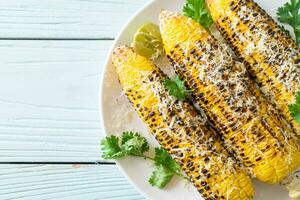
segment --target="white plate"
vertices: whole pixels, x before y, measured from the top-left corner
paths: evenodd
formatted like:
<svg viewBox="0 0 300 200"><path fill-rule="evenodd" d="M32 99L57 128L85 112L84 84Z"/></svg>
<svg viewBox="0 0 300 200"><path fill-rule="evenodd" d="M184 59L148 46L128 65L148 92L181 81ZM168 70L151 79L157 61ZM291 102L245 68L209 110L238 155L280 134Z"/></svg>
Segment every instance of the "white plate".
<svg viewBox="0 0 300 200"><path fill-rule="evenodd" d="M158 23L158 15L161 9L165 9L175 11L180 11L185 1L183 0L154 0L142 8L125 26L117 38L108 56L103 76L101 81L100 104L100 109L103 128L106 135L115 134L119 134L123 131L130 130L141 132L150 142L151 146L156 146L157 144L147 131L146 127L131 107L128 101L124 95L122 95L122 90L111 62L111 58L112 50L116 47L123 44L130 45L135 32L143 23L151 21ZM188 200L201 199L200 196L194 187L190 184L178 178L174 178L164 191L153 187L147 182L153 168L152 164L140 158L126 158L121 160L117 161L117 165L123 173L138 190L146 197L153 200ZM286 190L280 186L276 185L272 186L256 182L255 183L255 200L289 200L288 195ZM284 4L287 0L276 0L272 1L260 0L256 1L274 17L277 9L280 6Z"/></svg>

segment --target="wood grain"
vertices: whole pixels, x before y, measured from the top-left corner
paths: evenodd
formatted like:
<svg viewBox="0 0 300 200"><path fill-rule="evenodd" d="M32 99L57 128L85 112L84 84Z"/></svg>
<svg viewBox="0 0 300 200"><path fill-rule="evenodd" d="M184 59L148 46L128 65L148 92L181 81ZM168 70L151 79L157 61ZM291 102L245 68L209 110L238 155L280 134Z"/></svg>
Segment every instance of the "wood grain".
<svg viewBox="0 0 300 200"><path fill-rule="evenodd" d="M41 162L49 163L70 162L76 163L101 161L99 142L103 136L99 122L98 101L99 81L105 58L113 39L131 15L149 0L43 0L10 0L0 2L0 132L0 162L26 162L30 163ZM27 164L0 164L0 200L7 200L88 199L99 200L141 200L145 198L139 194L119 171L116 166L107 164L103 165Z"/></svg>
<svg viewBox="0 0 300 200"><path fill-rule="evenodd" d="M0 77L0 158L0 162L94 162L100 160L100 148L99 144L102 134L99 119L98 104L99 82L105 58L112 41L28 41L6 40L0 42Z"/></svg>
<svg viewBox="0 0 300 200"><path fill-rule="evenodd" d="M70 200L79 199L102 200L141 200L145 198L140 195L119 171L115 165L0 165L0 200L48 200L52 199L59 200Z"/></svg>
<svg viewBox="0 0 300 200"><path fill-rule="evenodd" d="M147 2L149 0L140 0L136 1L128 0L42 0L12 0L6 1L2 0L0 3L0 38L31 38L35 39L40 38L64 38L91 39L114 38L125 22L129 20L130 16Z"/></svg>

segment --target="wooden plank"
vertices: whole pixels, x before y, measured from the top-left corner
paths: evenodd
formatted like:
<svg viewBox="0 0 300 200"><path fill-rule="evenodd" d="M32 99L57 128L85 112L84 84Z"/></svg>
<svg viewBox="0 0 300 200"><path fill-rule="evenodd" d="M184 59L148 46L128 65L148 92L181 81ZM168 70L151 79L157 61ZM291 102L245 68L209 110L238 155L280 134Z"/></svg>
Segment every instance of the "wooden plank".
<svg viewBox="0 0 300 200"><path fill-rule="evenodd" d="M0 165L0 200L46 200L50 199L65 200L75 200L79 199L92 200L140 200L144 199L133 187L119 171L115 165Z"/></svg>
<svg viewBox="0 0 300 200"><path fill-rule="evenodd" d="M0 200L7 200L77 200L143 200L145 199L126 179L119 171L116 165L39 165L35 164L31 165L0 165ZM274 199L287 199L287 190L278 185L267 185L254 180L255 190L255 200ZM271 191L280 191L280 193L275 193Z"/></svg>
<svg viewBox="0 0 300 200"><path fill-rule="evenodd" d="M94 162L100 159L100 151L99 142L103 132L100 127L98 105L99 81L105 58L112 41L29 41L9 40L0 42L0 95L0 162Z"/></svg>
<svg viewBox="0 0 300 200"><path fill-rule="evenodd" d="M41 0L11 0L7 1L0 1L0 38L91 38L95 39L104 38L114 38L124 23L129 20L130 16L146 3L149 0L139 0L137 1L127 0Z"/></svg>

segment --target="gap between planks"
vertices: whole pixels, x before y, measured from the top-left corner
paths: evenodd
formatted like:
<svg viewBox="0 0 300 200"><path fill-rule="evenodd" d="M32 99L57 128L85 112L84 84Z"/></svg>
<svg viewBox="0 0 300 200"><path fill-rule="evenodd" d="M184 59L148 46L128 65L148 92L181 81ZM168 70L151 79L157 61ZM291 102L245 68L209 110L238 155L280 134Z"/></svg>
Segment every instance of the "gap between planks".
<svg viewBox="0 0 300 200"><path fill-rule="evenodd" d="M12 38L6 37L8 38L0 38L0 42L2 39L3 41L8 40L17 40L34 41L38 41L36 40L41 41L112 41L116 38L20 38L22 37L16 38Z"/></svg>
<svg viewBox="0 0 300 200"><path fill-rule="evenodd" d="M37 162L34 161L30 162L0 162L0 165L12 165L10 164L17 165L35 165L35 164L42 165L72 165L76 164L83 165L114 165L117 163L110 161L105 161L87 162Z"/></svg>

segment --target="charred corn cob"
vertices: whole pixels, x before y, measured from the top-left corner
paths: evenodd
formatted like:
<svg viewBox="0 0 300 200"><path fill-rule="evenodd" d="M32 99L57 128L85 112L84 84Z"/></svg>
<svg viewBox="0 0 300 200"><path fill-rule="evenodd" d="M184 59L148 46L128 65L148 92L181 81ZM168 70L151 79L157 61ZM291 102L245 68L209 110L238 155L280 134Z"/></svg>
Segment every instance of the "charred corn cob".
<svg viewBox="0 0 300 200"><path fill-rule="evenodd" d="M176 72L185 82L187 87L192 90L193 96L198 104L202 107L217 129L221 131L224 144L228 150L236 156L249 170L257 179L269 183L277 183L281 181L294 171L300 164L300 154L296 140L288 134L293 130L283 120L278 118L278 114L272 114L278 112L269 105L248 77L247 72L243 64L233 60L231 56L224 45L219 45L215 39L203 28L196 22L177 13L162 11L160 18L160 24L161 32L166 52L170 61Z"/></svg>
<svg viewBox="0 0 300 200"><path fill-rule="evenodd" d="M157 67L145 58L135 53L133 49L123 46L116 49L113 54L113 62L119 77L120 82L128 98L140 117L147 125L150 131L156 139L170 154L181 166L183 170L191 180L195 186L205 199L234 199L238 200L251 198L253 194L252 184L250 179L240 166L238 166L221 145L217 135L212 128L203 124L202 118L198 115L196 110L187 102L182 102L173 98L164 87L163 82L166 77Z"/></svg>
<svg viewBox="0 0 300 200"><path fill-rule="evenodd" d="M219 30L235 52L245 62L249 72L255 78L266 97L280 109L285 116L292 124L294 128L298 133L298 137L300 137L299 126L293 120L288 109L288 105L294 103L297 92L300 91L300 59L299 48L291 37L283 31L279 25L260 7L256 3L251 0L208 0L208 4L213 18L216 23Z"/></svg>

